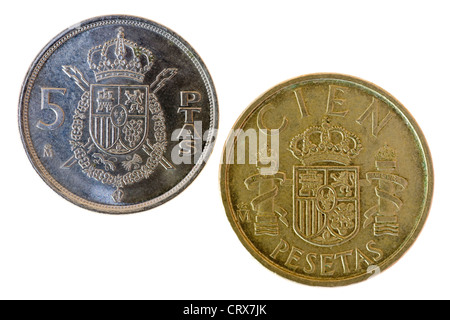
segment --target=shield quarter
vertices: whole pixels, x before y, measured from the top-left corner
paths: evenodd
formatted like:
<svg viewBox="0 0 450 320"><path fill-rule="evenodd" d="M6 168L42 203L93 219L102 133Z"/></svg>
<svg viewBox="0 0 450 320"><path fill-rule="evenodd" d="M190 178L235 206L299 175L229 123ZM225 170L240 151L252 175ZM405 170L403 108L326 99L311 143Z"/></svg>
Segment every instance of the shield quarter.
<svg viewBox="0 0 450 320"><path fill-rule="evenodd" d="M148 103L149 87L146 85L111 85L91 84L90 89L90 109L89 128L90 136L96 146L104 152L113 155L125 155L138 149L144 141L148 133Z"/></svg>
<svg viewBox="0 0 450 320"><path fill-rule="evenodd" d="M294 222L293 227L296 234L301 238L309 243L320 246L332 246L340 244L350 239L358 232L360 220L359 198L359 167L349 166L294 166Z"/></svg>

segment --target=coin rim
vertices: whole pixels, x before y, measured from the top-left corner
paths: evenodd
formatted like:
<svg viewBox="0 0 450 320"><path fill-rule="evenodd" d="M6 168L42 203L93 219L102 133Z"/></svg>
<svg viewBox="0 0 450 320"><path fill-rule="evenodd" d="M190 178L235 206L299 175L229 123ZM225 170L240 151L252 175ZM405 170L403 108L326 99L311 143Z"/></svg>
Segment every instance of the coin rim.
<svg viewBox="0 0 450 320"><path fill-rule="evenodd" d="M22 85L18 108L18 122L21 139L26 153L34 169L39 175L54 191L67 200L83 208L102 213L113 214L127 214L139 212L154 208L174 198L188 187L196 178L203 169L213 150L216 139L214 131L218 131L219 117L217 93L209 71L201 58L186 40L170 29L149 19L130 15L105 15L91 18L78 23L64 30L51 40L40 52L33 61L29 68ZM174 44L183 51L195 65L209 94L210 130L210 136L198 161L185 177L171 189L159 196L141 203L126 205L107 205L85 199L75 194L63 186L51 176L39 158L29 134L28 111L30 99L27 93L31 94L36 79L42 68L55 50L72 37L88 30L106 25L116 25L120 23L127 23L133 26L148 26L165 32L168 36L159 34L170 41L174 39L186 48L186 52L178 44ZM52 52L48 52L56 45ZM39 67L38 72L34 70Z"/></svg>
<svg viewBox="0 0 450 320"><path fill-rule="evenodd" d="M222 201L229 221L234 231L243 245L250 253L257 260L268 269L283 277L303 284L329 287L350 285L370 278L373 274L363 274L337 279L319 279L316 277L300 275L288 269L276 264L258 250L244 233L228 201L228 184L227 175L229 166L226 162L226 147L230 142L230 138L235 138L232 132L243 125L251 114L260 107L260 105L283 89L292 85L298 85L303 82L316 80L322 82L329 80L338 80L349 82L365 88L379 96L390 105L394 107L394 111L404 118L411 127L411 132L416 134L417 142L420 145L427 168L426 173L427 184L424 183L426 188L425 197L422 203L423 209L414 229L409 234L395 252L378 265L381 272L387 269L400 259L413 244L421 232L429 214L433 195L434 179L433 167L430 150L427 143L425 136L412 115L398 100L385 90L372 83L357 77L343 74L333 73L316 73L299 76L280 83L262 94L247 107L238 118L232 127L233 129L227 137L222 153L222 159L219 170L219 182L221 191Z"/></svg>

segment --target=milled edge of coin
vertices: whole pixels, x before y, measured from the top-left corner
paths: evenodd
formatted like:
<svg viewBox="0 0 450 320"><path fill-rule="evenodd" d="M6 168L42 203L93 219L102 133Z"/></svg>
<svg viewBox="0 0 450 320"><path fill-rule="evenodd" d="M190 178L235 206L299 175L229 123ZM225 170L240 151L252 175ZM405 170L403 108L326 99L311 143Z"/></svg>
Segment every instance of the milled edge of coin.
<svg viewBox="0 0 450 320"><path fill-rule="evenodd" d="M151 20L131 15L106 15L85 20L70 27L60 33L49 42L34 59L23 81L18 106L18 119L20 135L26 153L34 169L45 182L57 193L67 200L83 208L102 213L113 214L127 214L140 212L154 208L174 198L191 184L202 170L213 150L216 138L215 132L218 128L219 118L217 94L209 71L196 51L191 47L189 43L176 33L168 28ZM210 128L216 130L210 130L202 153L197 162L187 175L176 185L165 193L155 198L142 203L130 205L106 205L87 200L69 191L55 180L47 171L40 160L35 150L29 134L28 121L28 111L30 95L35 80L48 59L61 45L74 36L92 28L115 24L130 25L140 27L159 34L173 43L188 56L200 74L208 94L210 117Z"/></svg>
<svg viewBox="0 0 450 320"><path fill-rule="evenodd" d="M370 82L353 76L333 73L315 73L296 77L278 84L262 94L249 105L237 119L232 128L235 130L242 127L255 110L267 100L285 88L307 82L318 82L331 81L344 82L377 96L386 103L406 122L418 145L423 153L425 171L424 191L425 197L422 202L421 214L414 227L396 251L377 266L380 273L387 269L397 262L413 244L421 232L429 214L432 200L434 183L434 176L430 150L422 131L412 115L398 100L385 90ZM319 279L309 276L301 276L286 268L277 265L259 251L247 237L241 228L232 209L229 205L228 186L228 171L226 147L229 143L230 136L236 138L230 132L223 148L221 162L219 170L219 181L223 205L232 228L241 242L251 255L269 270L285 278L307 285L330 287L349 285L363 281L373 276L373 274L356 275L342 279Z"/></svg>

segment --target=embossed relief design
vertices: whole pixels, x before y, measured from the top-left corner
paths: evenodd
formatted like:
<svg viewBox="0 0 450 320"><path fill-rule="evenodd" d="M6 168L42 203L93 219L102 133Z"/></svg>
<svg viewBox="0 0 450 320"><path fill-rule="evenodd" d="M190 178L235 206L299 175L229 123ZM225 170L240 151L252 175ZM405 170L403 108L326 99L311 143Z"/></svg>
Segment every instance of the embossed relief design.
<svg viewBox="0 0 450 320"><path fill-rule="evenodd" d="M359 191L359 167L349 166L353 158L357 156L362 148L359 138L340 126L333 126L328 118L324 118L321 126L313 126L293 138L290 144L290 150L294 156L304 164L303 166L294 166L294 220L293 227L296 234L309 243L321 246L330 246L338 244L350 239L359 231L359 204L360 200Z"/></svg>
<svg viewBox="0 0 450 320"><path fill-rule="evenodd" d="M114 155L121 154L127 154L136 150L143 143L148 131L148 108L143 107L148 104L148 86L143 85L137 86L103 85L91 85L90 129L90 136L97 147L106 153ZM135 92L134 103L128 98L130 90Z"/></svg>
<svg viewBox="0 0 450 320"><path fill-rule="evenodd" d="M367 227L372 224L374 235L379 236L388 235L395 236L399 236L399 224L398 213L401 208L403 203L399 195L408 185L407 180L396 173L397 162L395 150L386 145L379 150L375 158L375 162L376 172L370 172L366 173L366 179L375 185L375 194L378 199L378 203L366 211L364 215L365 219L363 227Z"/></svg>
<svg viewBox="0 0 450 320"><path fill-rule="evenodd" d="M254 215L254 220L253 227L255 236L278 236L280 233L280 224L289 227L289 222L287 218L288 212L281 206L277 202L277 198L280 192L280 186L288 184L285 172L279 171L279 149L279 133L285 129L287 125L287 119L284 117L280 126L273 128L269 128L265 123L264 118L267 111L275 108L270 105L262 108L258 113L257 118L258 132L260 136L260 149L257 155L256 166L258 173L247 177L244 181L244 185L248 190L257 192L257 195L250 202ZM262 139L266 143L261 143Z"/></svg>
<svg viewBox="0 0 450 320"><path fill-rule="evenodd" d="M319 245L334 245L352 237L358 231L359 213L359 187L357 178L359 171L359 167L347 167L343 168L335 167L304 167L296 166L294 169L294 178L295 182L294 193L294 222L293 226L296 234L308 242ZM347 182L352 186L347 186L344 193L336 184L335 178L340 175L354 177Z"/></svg>
<svg viewBox="0 0 450 320"><path fill-rule="evenodd" d="M256 164L259 173L246 177L244 184L248 191L257 192L250 202L250 208L239 204L238 213L242 222L249 222L249 215L253 216L254 236L279 236L281 223L292 228L294 234L310 244L323 247L330 247L342 244L358 234L361 224L363 228L373 226L373 236L398 236L399 225L398 213L403 203L399 195L407 186L407 180L396 174L396 159L394 150L386 146L374 154L376 172L360 173L360 167L352 165L353 160L360 154L363 147L359 137L345 128L335 123L331 116L345 116L347 112L337 113L328 106L327 111L320 124L311 126L291 139L288 149L301 164L292 166L293 172L292 180L282 171L277 171L270 174L261 174L262 165ZM365 211L362 218L360 198L360 176L375 185L375 194L378 199L378 203ZM288 218L288 212L276 202L283 189L291 186L293 191L293 203L292 224ZM262 118L269 107L265 107L259 112L257 124L260 130L267 128ZM373 98L369 107L365 110L365 114L378 107ZM301 116L309 116L307 108L303 105ZM280 129L284 129L288 121L284 115ZM379 129L385 126L387 121ZM242 220L244 214L246 219Z"/></svg>
<svg viewBox="0 0 450 320"><path fill-rule="evenodd" d="M431 173L426 167L427 155L418 150L417 136L411 132L411 123L406 122L388 98L355 83L335 81L332 75L312 75L283 83L266 92L249 107L237 121L226 146L233 145L233 149L224 149L224 160L228 162L221 169L223 199L229 219L243 244L264 266L285 277L306 284L324 286L344 285L367 279L385 269L398 259L407 247L405 243L414 239L425 213L421 212L425 195L430 195L427 183ZM278 157L270 157L274 152L265 152L266 140L259 130L280 129ZM240 146L246 150L245 160L235 165ZM263 173L262 169L272 164L273 171ZM242 137L238 135L233 132L243 132ZM268 155L266 160L259 155Z"/></svg>
<svg viewBox="0 0 450 320"><path fill-rule="evenodd" d="M247 178L244 182L248 190L257 190L258 195L251 200L251 207L255 214L254 231L255 235L264 235L275 236L279 235L279 225L278 220L281 220L287 227L288 223L286 217L287 213L285 209L276 204L276 198L279 193L279 185L285 181L285 174L281 172L278 172L273 175L266 176L268 175L255 174Z"/></svg>
<svg viewBox="0 0 450 320"><path fill-rule="evenodd" d="M51 144L45 144L43 150L43 157L46 158L53 158L54 154L54 152L53 148Z"/></svg>
<svg viewBox="0 0 450 320"><path fill-rule="evenodd" d="M159 163L166 169L174 167L164 157L167 145L165 118L160 104L155 93L177 73L176 69L164 69L150 86L142 84L146 72L151 69L154 59L152 52L125 38L124 28L120 27L117 31L117 37L93 48L88 53L88 62L90 69L94 72L96 83L108 79L126 79L137 84L90 84L76 66L63 66L64 73L74 81L83 93L74 111L70 143L73 156L62 166L68 168L76 162L88 177L117 188L110 196L116 202L122 202L124 194L123 188L149 178Z"/></svg>

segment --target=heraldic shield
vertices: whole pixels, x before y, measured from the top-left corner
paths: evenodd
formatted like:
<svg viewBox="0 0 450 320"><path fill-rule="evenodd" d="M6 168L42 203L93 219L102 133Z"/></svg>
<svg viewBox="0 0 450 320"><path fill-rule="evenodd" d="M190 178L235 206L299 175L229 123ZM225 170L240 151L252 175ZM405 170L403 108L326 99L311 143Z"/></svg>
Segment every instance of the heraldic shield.
<svg viewBox="0 0 450 320"><path fill-rule="evenodd" d="M147 104L149 92L149 87L146 85L110 85L92 84L90 88L90 111L89 128L91 138L98 148L107 153L114 155L123 155L134 151L140 147L148 133L148 111Z"/></svg>
<svg viewBox="0 0 450 320"><path fill-rule="evenodd" d="M294 191L294 230L297 235L309 243L321 246L332 246L342 243L351 238L356 234L359 229L359 168L350 166L309 166L294 166L294 173L295 180Z"/></svg>

